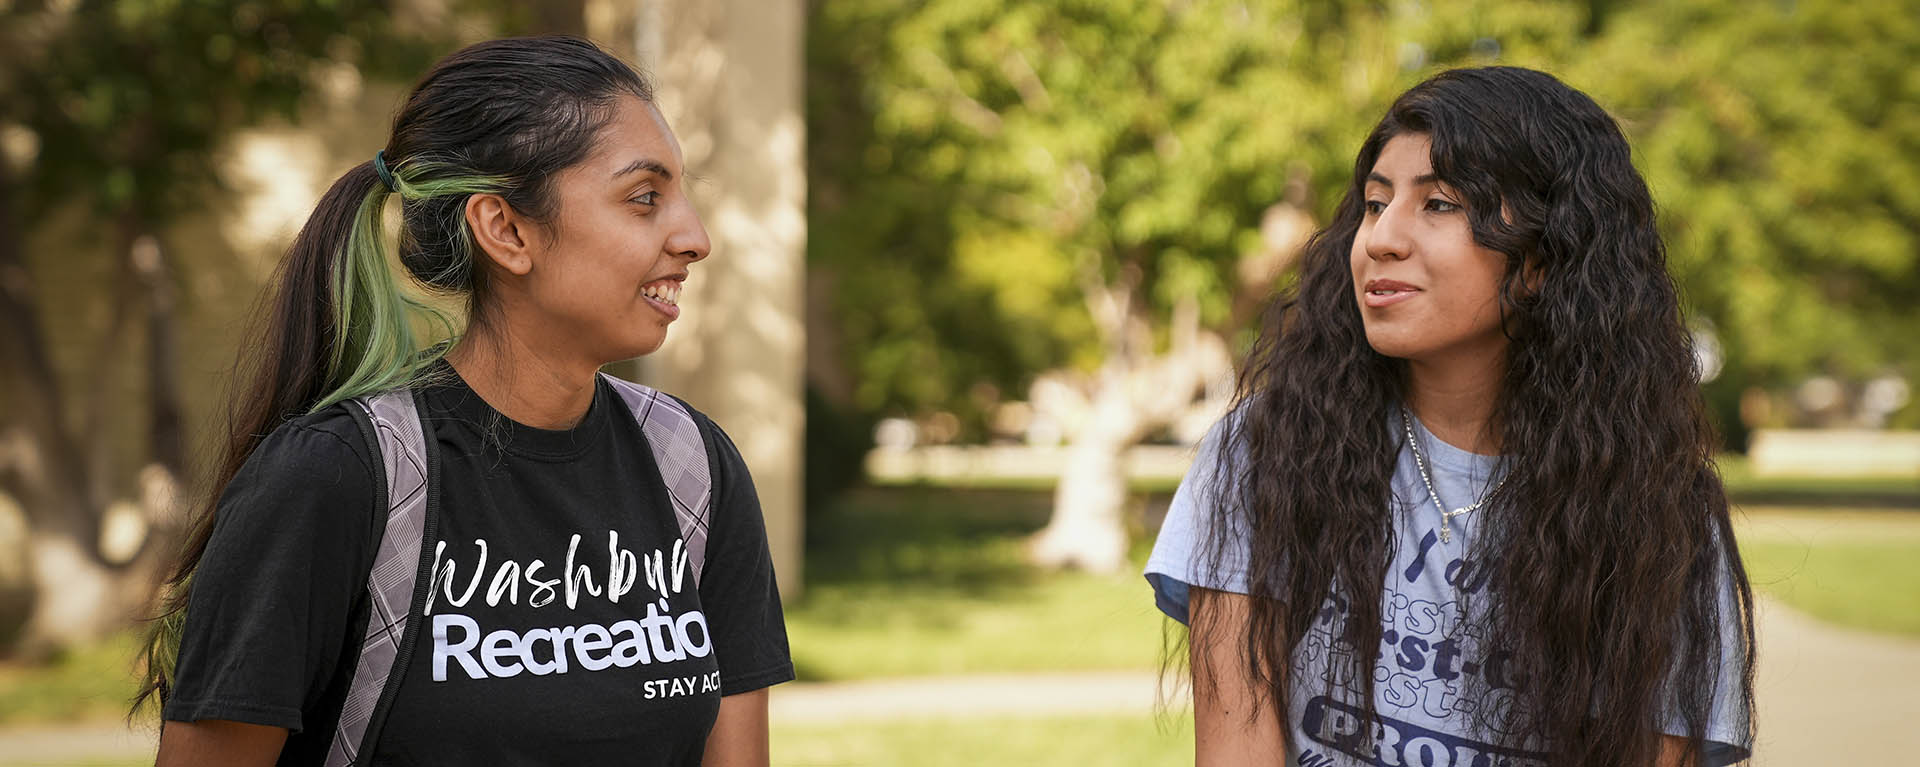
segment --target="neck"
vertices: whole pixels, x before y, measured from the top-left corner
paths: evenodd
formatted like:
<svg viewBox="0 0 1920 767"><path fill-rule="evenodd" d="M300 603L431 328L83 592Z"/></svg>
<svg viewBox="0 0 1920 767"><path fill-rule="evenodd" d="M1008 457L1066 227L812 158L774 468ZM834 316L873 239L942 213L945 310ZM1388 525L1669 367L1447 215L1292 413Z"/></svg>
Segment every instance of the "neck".
<svg viewBox="0 0 1920 767"><path fill-rule="evenodd" d="M1502 447L1493 417L1504 371L1504 353L1481 354L1435 360L1409 361L1409 407L1434 436L1447 444L1481 455L1499 455Z"/></svg>
<svg viewBox="0 0 1920 767"><path fill-rule="evenodd" d="M556 430L577 426L590 408L595 390L595 376L598 366L567 359L553 347L530 343L509 327L496 329L490 324L474 324L447 355L447 361L474 392L492 408L513 421L537 428Z"/></svg>

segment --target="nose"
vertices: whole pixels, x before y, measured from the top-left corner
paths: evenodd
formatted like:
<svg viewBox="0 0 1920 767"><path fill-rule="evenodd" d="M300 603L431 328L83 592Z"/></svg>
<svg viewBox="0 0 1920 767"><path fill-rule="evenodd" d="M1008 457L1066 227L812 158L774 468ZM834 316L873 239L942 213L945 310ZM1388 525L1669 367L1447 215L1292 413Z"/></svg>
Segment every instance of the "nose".
<svg viewBox="0 0 1920 767"><path fill-rule="evenodd" d="M1376 216L1370 227L1363 227L1361 234L1365 239L1365 251L1369 258L1377 261L1392 260L1402 260L1408 257L1413 244L1408 231L1410 224L1408 206L1393 203L1389 203L1385 210Z"/></svg>
<svg viewBox="0 0 1920 767"><path fill-rule="evenodd" d="M700 216L692 204L688 203L682 206L683 213L664 244L664 248L669 254L686 258L689 263L700 261L710 254L711 242Z"/></svg>

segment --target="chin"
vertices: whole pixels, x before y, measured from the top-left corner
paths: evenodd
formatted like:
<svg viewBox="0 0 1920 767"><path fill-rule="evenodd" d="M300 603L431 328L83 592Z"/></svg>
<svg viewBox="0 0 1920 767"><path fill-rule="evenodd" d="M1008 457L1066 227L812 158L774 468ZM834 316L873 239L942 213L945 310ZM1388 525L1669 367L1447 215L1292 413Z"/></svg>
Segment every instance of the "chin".
<svg viewBox="0 0 1920 767"><path fill-rule="evenodd" d="M663 346L666 338L664 333L658 336L630 347L629 359L648 355L657 351Z"/></svg>
<svg viewBox="0 0 1920 767"><path fill-rule="evenodd" d="M647 338L626 338L613 345L611 361L625 361L649 355L657 351L663 346L666 339L666 333L662 332Z"/></svg>
<svg viewBox="0 0 1920 767"><path fill-rule="evenodd" d="M1396 329L1375 328L1369 327L1366 331L1366 338L1369 346L1378 353L1384 356L1400 359L1411 359L1419 357L1429 346L1420 339L1412 337L1409 333Z"/></svg>
<svg viewBox="0 0 1920 767"><path fill-rule="evenodd" d="M1369 326L1365 328L1365 337L1368 345L1376 352L1389 357L1396 357L1401 356L1407 346L1400 334Z"/></svg>

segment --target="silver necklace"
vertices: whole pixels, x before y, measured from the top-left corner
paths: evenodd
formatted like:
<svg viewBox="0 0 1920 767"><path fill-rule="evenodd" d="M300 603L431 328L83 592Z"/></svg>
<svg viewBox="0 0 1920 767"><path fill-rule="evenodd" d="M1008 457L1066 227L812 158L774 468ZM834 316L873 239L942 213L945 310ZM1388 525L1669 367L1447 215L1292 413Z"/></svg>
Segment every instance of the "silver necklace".
<svg viewBox="0 0 1920 767"><path fill-rule="evenodd" d="M1476 511L1504 485L1505 477L1501 478L1487 494L1468 506L1448 511L1438 496L1411 426L1412 418L1409 410L1402 405L1403 426L1408 444L1411 449L1423 483L1435 505L1442 513L1442 525L1440 536L1443 543L1451 543L1451 518Z"/></svg>

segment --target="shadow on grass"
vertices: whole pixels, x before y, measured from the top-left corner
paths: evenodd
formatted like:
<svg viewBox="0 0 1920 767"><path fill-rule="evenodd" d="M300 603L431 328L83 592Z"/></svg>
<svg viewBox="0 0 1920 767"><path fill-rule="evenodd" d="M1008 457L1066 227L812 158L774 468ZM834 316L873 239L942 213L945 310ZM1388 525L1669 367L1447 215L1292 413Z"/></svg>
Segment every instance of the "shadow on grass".
<svg viewBox="0 0 1920 767"><path fill-rule="evenodd" d="M1025 540L1045 526L1053 507L1050 488L960 488L932 485L894 485L856 489L808 519L806 538L807 583L812 587L857 587L944 591L967 596L985 597L1055 575L1032 567L1025 559ZM1131 559L1143 563L1169 502L1168 494L1134 492L1128 521Z"/></svg>
<svg viewBox="0 0 1920 767"><path fill-rule="evenodd" d="M1029 584L1041 574L1023 561L1023 539L1045 525L1052 498L1045 492L1017 490L959 489L931 486L897 486L885 488L864 488L850 492L825 513L809 518L806 538L809 587L890 587L945 591L972 596L987 596L1008 586Z"/></svg>
<svg viewBox="0 0 1920 767"><path fill-rule="evenodd" d="M809 681L915 675L1076 668L1131 668L1152 658L1152 642L1136 643L1156 626L1144 585L1131 573L1108 575L1043 570L1026 563L1026 540L1046 524L1053 498L1045 490L894 486L854 490L808 518L805 592L785 605L798 678Z"/></svg>
<svg viewBox="0 0 1920 767"><path fill-rule="evenodd" d="M1728 487L1729 502L1736 506L1763 507L1811 507L1857 509L1890 509L1911 510L1920 509L1920 481L1914 487L1905 489L1894 487L1799 486L1785 484L1770 486Z"/></svg>

